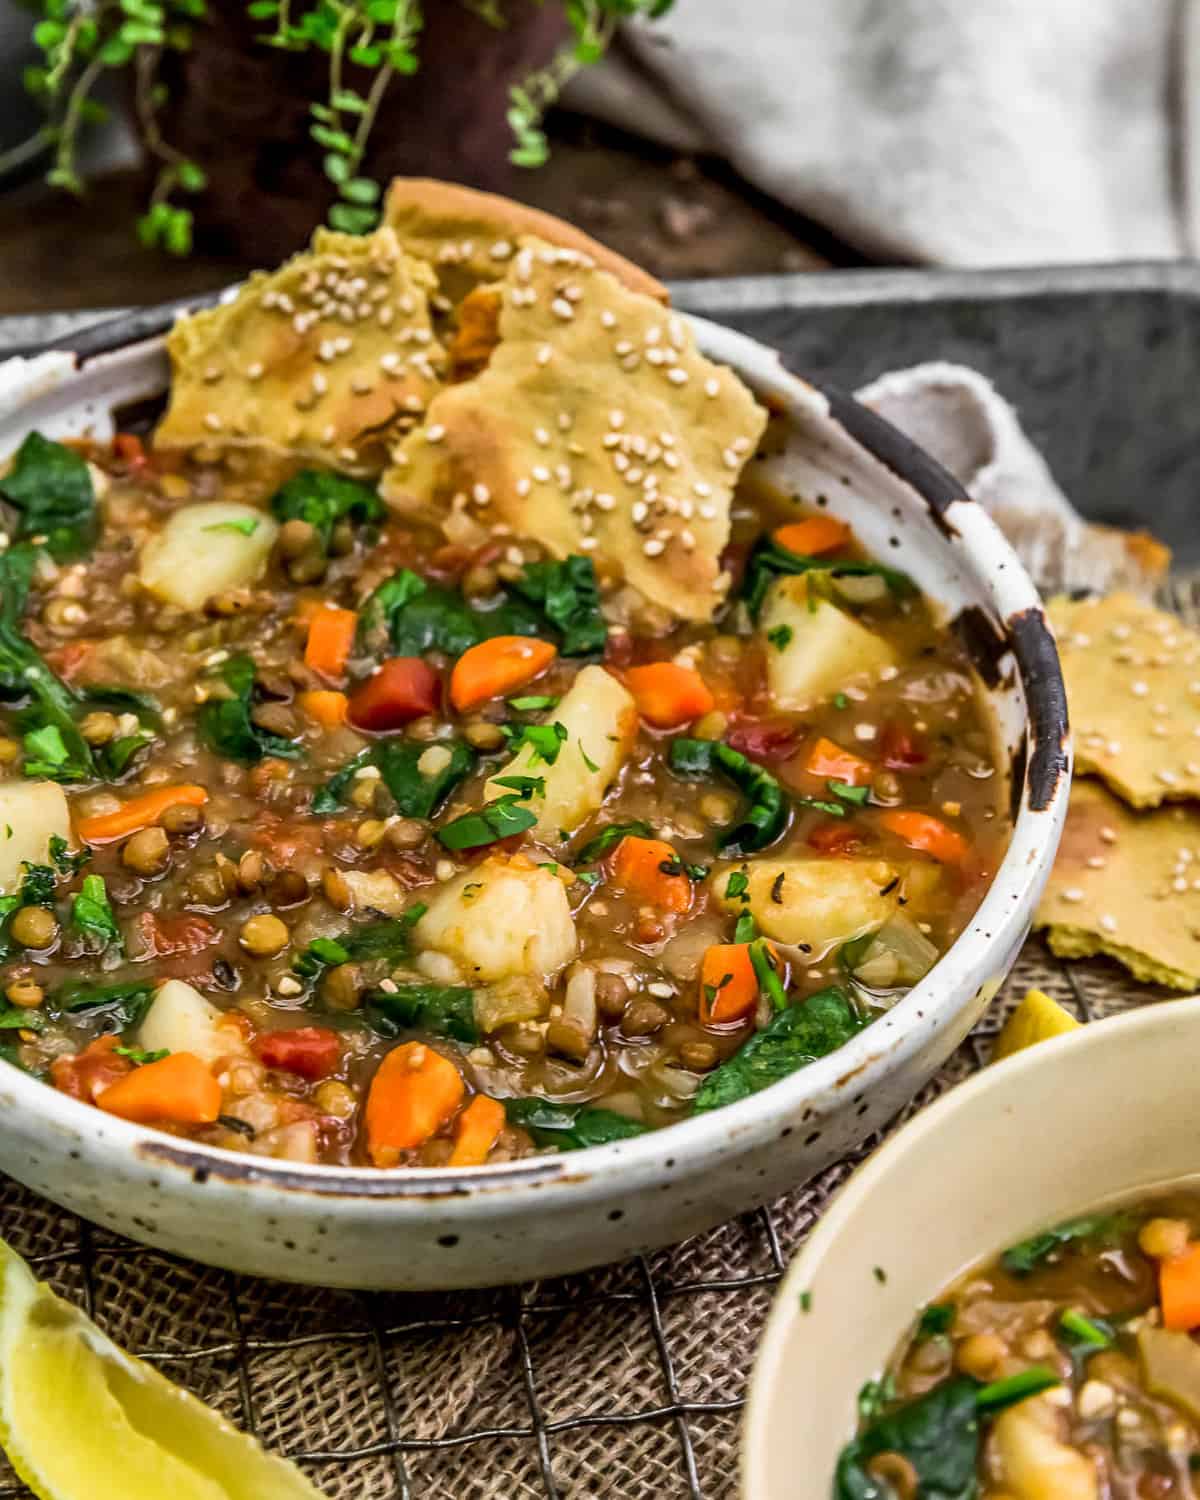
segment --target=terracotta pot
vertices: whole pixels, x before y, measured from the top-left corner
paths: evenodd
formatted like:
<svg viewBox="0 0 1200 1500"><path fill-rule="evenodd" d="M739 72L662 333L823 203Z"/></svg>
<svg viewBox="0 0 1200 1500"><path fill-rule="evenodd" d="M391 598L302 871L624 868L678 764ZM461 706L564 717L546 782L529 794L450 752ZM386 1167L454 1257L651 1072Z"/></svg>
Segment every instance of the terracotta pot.
<svg viewBox="0 0 1200 1500"><path fill-rule="evenodd" d="M205 168L210 186L192 201L199 249L262 264L274 263L301 246L324 217L335 193L322 173L320 148L309 138L309 103L325 97L328 58L323 52L290 53L254 44L270 23L250 20L237 0L210 4L210 22L197 27L191 50L165 58L162 73L170 94L161 119L165 138ZM435 176L501 192L511 191L522 170L509 165L510 134L505 119L509 87L549 60L566 33L559 7L515 0L505 29L490 26L457 0L429 0L420 46L421 67L415 75L394 79L376 123L363 172L382 181L396 174ZM350 64L345 82L365 94L370 76Z"/></svg>

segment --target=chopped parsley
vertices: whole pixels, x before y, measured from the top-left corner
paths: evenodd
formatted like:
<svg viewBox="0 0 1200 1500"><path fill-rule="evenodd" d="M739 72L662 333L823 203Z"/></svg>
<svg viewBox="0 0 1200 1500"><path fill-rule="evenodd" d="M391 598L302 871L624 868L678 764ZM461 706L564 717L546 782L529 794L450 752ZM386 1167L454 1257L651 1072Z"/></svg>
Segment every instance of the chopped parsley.
<svg viewBox="0 0 1200 1500"><path fill-rule="evenodd" d="M437 830L437 839L448 849L459 850L486 846L508 837L525 832L536 824L537 816L521 804L524 798L517 792L492 801L479 810L462 815Z"/></svg>
<svg viewBox="0 0 1200 1500"><path fill-rule="evenodd" d="M791 626L784 624L773 629L767 633L767 642L780 651L785 650L793 638L794 632Z"/></svg>
<svg viewBox="0 0 1200 1500"><path fill-rule="evenodd" d="M248 537L252 536L258 529L260 523L258 519L246 517L239 519L232 519L206 526L203 530L210 533L233 533Z"/></svg>

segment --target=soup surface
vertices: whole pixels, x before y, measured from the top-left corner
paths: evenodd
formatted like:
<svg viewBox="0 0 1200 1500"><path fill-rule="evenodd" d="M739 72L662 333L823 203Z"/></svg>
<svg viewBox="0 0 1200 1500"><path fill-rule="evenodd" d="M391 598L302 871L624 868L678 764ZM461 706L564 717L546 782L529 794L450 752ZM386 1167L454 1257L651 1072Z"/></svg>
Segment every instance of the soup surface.
<svg viewBox="0 0 1200 1500"><path fill-rule="evenodd" d="M171 333L171 406L148 444L122 433L109 448L27 439L0 483L0 1013L5 1059L104 1111L224 1147L308 1162L471 1166L620 1139L741 1099L839 1047L918 982L963 928L997 867L1010 830L989 720L963 649L904 574L867 557L819 496L778 495L756 477L780 436L734 373L703 358L684 322L573 250L496 238L464 294L467 247L416 260L386 226L364 239L319 233L314 249Z"/></svg>
<svg viewBox="0 0 1200 1500"><path fill-rule="evenodd" d="M860 1393L861 1424L856 1440L844 1451L833 1491L836 1500L971 1500L1165 1500L1196 1495L1200 1457L1200 1193L1192 1190L1157 1196L1124 1209L1090 1215L1037 1234L964 1277L922 1313L888 1372Z"/></svg>

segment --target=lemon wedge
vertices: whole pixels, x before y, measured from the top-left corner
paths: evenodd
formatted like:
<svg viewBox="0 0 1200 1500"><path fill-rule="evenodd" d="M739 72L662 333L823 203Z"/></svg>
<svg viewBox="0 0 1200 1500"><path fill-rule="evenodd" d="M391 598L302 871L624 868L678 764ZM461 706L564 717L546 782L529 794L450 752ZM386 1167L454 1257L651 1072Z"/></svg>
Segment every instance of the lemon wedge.
<svg viewBox="0 0 1200 1500"><path fill-rule="evenodd" d="M319 1493L291 1463L266 1453L255 1441L148 1365L119 1349L84 1314L35 1279L26 1263L0 1240L0 1442L16 1472L41 1500L274 1500L322 1500Z"/></svg>
<svg viewBox="0 0 1200 1500"><path fill-rule="evenodd" d="M1037 989L1030 989L1024 998L1011 1014L999 1033L992 1055L994 1063L1047 1039L1078 1028L1081 1023L1051 997Z"/></svg>

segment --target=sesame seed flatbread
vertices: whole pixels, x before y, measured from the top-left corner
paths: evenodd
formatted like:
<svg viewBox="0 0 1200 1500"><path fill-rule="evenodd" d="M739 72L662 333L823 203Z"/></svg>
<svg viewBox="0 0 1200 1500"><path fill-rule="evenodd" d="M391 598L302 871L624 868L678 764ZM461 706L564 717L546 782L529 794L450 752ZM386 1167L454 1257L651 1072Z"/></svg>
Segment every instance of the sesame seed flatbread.
<svg viewBox="0 0 1200 1500"><path fill-rule="evenodd" d="M393 178L385 198L383 222L394 229L407 253L431 262L437 270L442 292L456 305L478 284L493 281L503 272L523 236L533 236L549 244L579 252L630 288L664 303L669 300L665 287L647 272L563 220L503 197L432 179Z"/></svg>
<svg viewBox="0 0 1200 1500"><path fill-rule="evenodd" d="M1134 807L1154 807L1167 800L1200 796L1200 636L1173 617L1127 594L1117 593L1100 599L1052 601L1048 610L1057 635L1075 740L1077 770L1096 773Z"/></svg>
<svg viewBox="0 0 1200 1500"><path fill-rule="evenodd" d="M416 422L439 387L446 357L432 330L429 301L436 280L427 264L403 255L393 230L384 228L365 238L318 230L311 251L298 254L277 271L253 275L232 301L179 320L166 341L173 369L170 405L154 439L159 449L182 449L213 463L236 451L248 484L261 474L263 494L298 467L317 466L370 477L381 472L398 427Z"/></svg>
<svg viewBox="0 0 1200 1500"><path fill-rule="evenodd" d="M700 355L689 325L646 296L629 291L606 272L584 264L578 255L531 239L523 242L504 279L498 343L485 369L471 380L445 388L432 402L424 426L403 439L381 489L398 509L439 516L466 514L484 528L503 521L519 536L535 538L557 558L581 552L620 570L628 584L681 619L708 620L731 581L720 560L729 537L732 489L764 430L767 415L735 374Z"/></svg>
<svg viewBox="0 0 1200 1500"><path fill-rule="evenodd" d="M1171 806L1143 812L1132 812L1095 780L1077 779L1072 787L1066 827L1052 874L1034 921L1035 928L1047 929L1051 950L1065 959L1102 954L1115 958L1140 979L1187 992L1200 985L1200 812L1190 806Z"/></svg>

